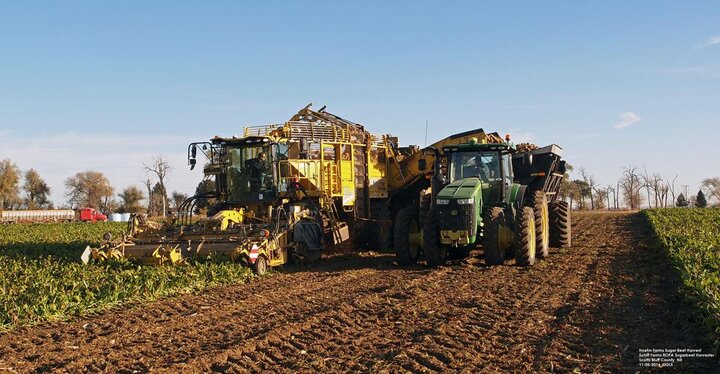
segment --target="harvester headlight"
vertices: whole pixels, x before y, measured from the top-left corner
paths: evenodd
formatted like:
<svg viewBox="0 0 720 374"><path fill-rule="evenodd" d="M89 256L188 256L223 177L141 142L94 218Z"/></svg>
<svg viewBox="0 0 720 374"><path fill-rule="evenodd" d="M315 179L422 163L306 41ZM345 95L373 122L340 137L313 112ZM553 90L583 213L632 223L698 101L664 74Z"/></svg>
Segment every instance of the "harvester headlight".
<svg viewBox="0 0 720 374"><path fill-rule="evenodd" d="M458 199L457 202L458 204L463 205L469 205L474 203L474 198L470 198L466 199Z"/></svg>
<svg viewBox="0 0 720 374"><path fill-rule="evenodd" d="M436 202L437 205L447 205L449 204L449 200L445 199L437 199Z"/></svg>

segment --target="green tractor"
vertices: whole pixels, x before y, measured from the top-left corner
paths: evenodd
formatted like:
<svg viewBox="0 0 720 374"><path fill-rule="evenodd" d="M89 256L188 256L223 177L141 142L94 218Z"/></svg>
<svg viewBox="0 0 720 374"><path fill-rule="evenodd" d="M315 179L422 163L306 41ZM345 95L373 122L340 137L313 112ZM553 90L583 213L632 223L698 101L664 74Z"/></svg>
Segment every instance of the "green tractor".
<svg viewBox="0 0 720 374"><path fill-rule="evenodd" d="M538 258L547 256L551 237L563 237L555 232L566 227L566 241L557 246L569 246L569 212L561 207L551 212L548 199L555 200L565 164L561 161L557 146L549 152L538 152L538 165L533 168L533 152L518 152L507 137L505 142L482 142L472 139L466 143L443 147L442 152L435 149L431 202L422 226L422 248L428 266L443 265L449 257L465 257L474 248L481 244L484 251L484 262L489 265L503 264L506 258L513 257L519 266L532 266ZM556 219L550 219L562 214L564 226ZM522 171L523 175L514 175L514 166ZM427 165L421 160L418 166L423 170Z"/></svg>

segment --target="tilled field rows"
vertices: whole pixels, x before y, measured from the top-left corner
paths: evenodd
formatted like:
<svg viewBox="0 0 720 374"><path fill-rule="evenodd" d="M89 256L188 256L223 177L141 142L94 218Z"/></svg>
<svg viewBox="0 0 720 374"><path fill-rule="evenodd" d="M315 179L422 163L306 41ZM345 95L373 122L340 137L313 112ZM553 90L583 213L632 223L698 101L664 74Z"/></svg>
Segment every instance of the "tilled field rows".
<svg viewBox="0 0 720 374"><path fill-rule="evenodd" d="M681 322L684 311L674 298L672 274L660 253L646 245L649 233L638 214L586 214L575 216L573 249L552 252L550 258L529 269L512 266L486 267L476 258L431 271L423 267L401 268L392 265L392 256L375 254L329 259L315 269L282 272L247 285L217 288L200 295L189 295L127 310L114 311L71 323L22 329L0 336L0 366L21 372L46 369L56 371L214 371L392 371L570 371L578 367L584 371L631 370L637 368L637 348L703 346L699 332Z"/></svg>

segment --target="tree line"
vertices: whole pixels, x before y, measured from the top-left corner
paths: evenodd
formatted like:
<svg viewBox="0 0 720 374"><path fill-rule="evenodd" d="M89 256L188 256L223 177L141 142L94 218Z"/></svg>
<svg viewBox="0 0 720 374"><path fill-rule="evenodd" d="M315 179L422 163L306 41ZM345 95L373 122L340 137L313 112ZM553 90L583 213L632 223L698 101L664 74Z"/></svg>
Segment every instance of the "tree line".
<svg viewBox="0 0 720 374"><path fill-rule="evenodd" d="M142 182L147 190L144 191L135 185L127 186L117 194L107 177L102 172L90 170L79 172L63 181L66 189L67 206L60 207L74 209L89 207L94 208L104 213L146 213L152 216L166 216L171 209L177 209L189 196L183 192L173 191L168 197L167 188L167 179L172 167L170 163L160 155L148 163L142 165L148 177ZM0 161L0 208L6 210L29 209L55 209L54 205L50 199L51 188L34 168L23 172L10 158ZM198 185L196 193L214 190L214 184L204 181ZM203 208L209 203L204 199L199 205Z"/></svg>
<svg viewBox="0 0 720 374"><path fill-rule="evenodd" d="M708 206L708 196L720 202L720 178L707 178L702 181L701 188L696 195L688 196L678 188L683 186L675 184L679 175L668 177L656 172L650 172L646 169L631 165L624 167L622 175L614 184L601 184L584 168L579 169L579 178L572 179L570 175L574 168L569 165L563 179L560 194L561 199L568 202L574 209L584 210L589 209L615 209L628 208L632 210L649 208L685 207L689 206L704 207Z"/></svg>

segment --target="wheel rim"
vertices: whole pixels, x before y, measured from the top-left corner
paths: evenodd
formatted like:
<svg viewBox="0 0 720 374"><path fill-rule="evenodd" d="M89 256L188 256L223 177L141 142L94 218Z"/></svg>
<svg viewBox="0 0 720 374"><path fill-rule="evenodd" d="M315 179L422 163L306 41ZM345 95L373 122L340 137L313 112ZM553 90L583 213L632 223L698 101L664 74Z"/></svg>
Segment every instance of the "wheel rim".
<svg viewBox="0 0 720 374"><path fill-rule="evenodd" d="M258 260L257 266L258 274L264 274L267 268L267 264L265 258L263 257L259 257Z"/></svg>
<svg viewBox="0 0 720 374"><path fill-rule="evenodd" d="M543 204L542 211L541 209L542 214L541 221L542 227L541 226L542 233L542 250L548 248L549 244L549 212L547 204Z"/></svg>
<svg viewBox="0 0 720 374"><path fill-rule="evenodd" d="M536 231L535 222L534 218L531 217L529 221L530 229L528 230L529 232L530 237L529 246L529 258L531 259L535 258L536 248Z"/></svg>

